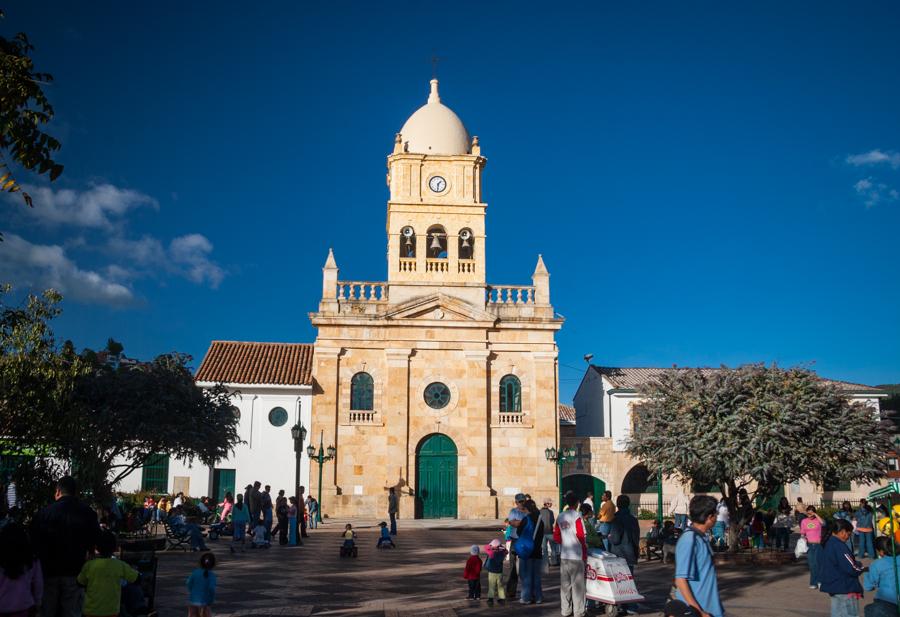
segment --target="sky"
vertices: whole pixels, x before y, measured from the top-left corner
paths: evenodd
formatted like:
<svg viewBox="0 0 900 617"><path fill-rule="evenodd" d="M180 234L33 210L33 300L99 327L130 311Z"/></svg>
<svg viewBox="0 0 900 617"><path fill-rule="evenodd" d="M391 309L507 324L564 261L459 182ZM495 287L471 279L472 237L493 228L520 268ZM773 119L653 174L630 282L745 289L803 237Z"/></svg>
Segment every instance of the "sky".
<svg viewBox="0 0 900 617"><path fill-rule="evenodd" d="M191 354L197 367L211 340L312 342L316 336L308 318L321 296L321 268L332 246L343 280L386 280L386 162L396 131L426 99L435 54L442 99L480 139L486 166L488 283L527 285L540 252L551 274L551 300L566 322L559 333L561 401L571 401L591 352L595 364L614 366L733 366L753 361L808 366L827 377L870 384L900 382L900 36L900 4L893 2L620 3L436 2L231 2L91 3L7 1L1 33L28 32L37 68L56 78L47 90L57 114L48 130L62 141L63 174L56 182L26 176L36 205L31 211L7 196L0 199L0 276L21 294L53 286L66 296L55 331L80 347L101 348L109 336L123 342L127 355L145 359L173 349Z"/></svg>

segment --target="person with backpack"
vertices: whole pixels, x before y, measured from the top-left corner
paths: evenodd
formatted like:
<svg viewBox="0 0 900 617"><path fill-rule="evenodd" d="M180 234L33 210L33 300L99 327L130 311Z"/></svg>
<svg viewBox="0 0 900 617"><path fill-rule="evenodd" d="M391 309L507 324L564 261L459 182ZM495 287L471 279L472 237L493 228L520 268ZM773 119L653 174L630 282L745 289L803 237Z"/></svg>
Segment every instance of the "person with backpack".
<svg viewBox="0 0 900 617"><path fill-rule="evenodd" d="M513 546L518 557L519 575L522 583L520 597L520 604L544 603L541 583L542 556L541 539L544 535L543 522L540 517L540 513L534 501L529 498L524 504L527 513L518 529L518 538Z"/></svg>
<svg viewBox="0 0 900 617"><path fill-rule="evenodd" d="M675 557L675 574L676 600L671 601L666 608L666 614L684 614L690 608L701 617L724 617L724 611L719 594L718 585L712 550L707 539L707 533L715 525L717 516L717 499L707 495L697 495L691 499L688 507L691 524L681 535L676 546Z"/></svg>
<svg viewBox="0 0 900 617"><path fill-rule="evenodd" d="M625 560L633 576L640 551L640 527L637 520L630 511L630 499L628 495L619 495L616 499L617 512L613 521L610 526L608 537L610 552ZM636 612L636 605L626 604L622 606L623 613Z"/></svg>

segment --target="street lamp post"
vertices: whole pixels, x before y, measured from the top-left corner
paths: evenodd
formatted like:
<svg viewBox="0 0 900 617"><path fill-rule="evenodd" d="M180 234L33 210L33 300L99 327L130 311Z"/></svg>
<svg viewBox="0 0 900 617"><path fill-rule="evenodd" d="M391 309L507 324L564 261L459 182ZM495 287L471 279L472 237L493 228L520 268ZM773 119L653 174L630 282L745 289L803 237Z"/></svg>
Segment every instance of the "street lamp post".
<svg viewBox="0 0 900 617"><path fill-rule="evenodd" d="M575 459L575 447L570 447L566 449L551 447L545 450L545 456L548 461L556 464L557 468L559 495L559 510L563 511L562 473L562 468L565 463Z"/></svg>
<svg viewBox="0 0 900 617"><path fill-rule="evenodd" d="M327 449L327 455L326 450L323 446L323 438L324 430L320 434L320 445L317 453L315 447L311 442L307 449L307 453L310 459L318 462L319 468L318 493L318 506L316 516L317 522L322 523L322 484L323 466L324 462L331 460L336 456L336 447L331 444Z"/></svg>
<svg viewBox="0 0 900 617"><path fill-rule="evenodd" d="M291 429L291 434L294 440L295 462L295 490L294 494L299 501L300 498L300 483L301 465L303 449L303 444L306 440L307 430L303 425L298 422ZM299 529L297 532L297 543L302 545L302 540L299 536ZM302 504L297 504L301 509L302 513Z"/></svg>

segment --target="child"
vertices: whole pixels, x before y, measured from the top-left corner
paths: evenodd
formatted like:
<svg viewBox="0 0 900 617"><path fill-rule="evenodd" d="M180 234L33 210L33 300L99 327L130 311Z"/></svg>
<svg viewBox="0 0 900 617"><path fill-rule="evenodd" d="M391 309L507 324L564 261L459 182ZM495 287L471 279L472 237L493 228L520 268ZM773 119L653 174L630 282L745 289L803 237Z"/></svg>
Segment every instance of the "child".
<svg viewBox="0 0 900 617"><path fill-rule="evenodd" d="M231 510L233 529L233 540L229 550L233 554L235 551L235 544L240 544L241 551L244 551L244 542L247 525L250 519L249 508L243 501L243 495L239 493L236 498L236 502Z"/></svg>
<svg viewBox="0 0 900 617"><path fill-rule="evenodd" d="M119 614L121 595L121 579L133 584L138 578L138 572L123 562L112 557L117 543L115 535L108 531L101 531L96 547L99 556L86 562L77 578L77 582L86 589L82 611L84 617L101 617Z"/></svg>
<svg viewBox="0 0 900 617"><path fill-rule="evenodd" d="M481 589L480 578L482 567L482 562L479 556L480 550L477 545L472 545L470 549L470 555L466 563L464 573L464 578L468 583L468 600L480 600Z"/></svg>
<svg viewBox="0 0 900 617"><path fill-rule="evenodd" d="M504 527L500 530L504 533L504 538L505 548L507 552L507 562L509 559L509 552L511 547L512 541L512 535L513 529L508 518L504 519Z"/></svg>
<svg viewBox="0 0 900 617"><path fill-rule="evenodd" d="M211 553L204 553L200 559L200 567L194 570L188 578L186 582L189 592L189 617L212 617L210 605L214 602L216 587L216 575L211 571L215 566L215 556Z"/></svg>
<svg viewBox="0 0 900 617"><path fill-rule="evenodd" d="M485 568L488 573L488 604L493 606L495 594L498 598L498 604L503 605L505 601L505 587L502 582L503 565L507 555L507 551L499 539L493 539L490 544L485 547L487 558L485 562Z"/></svg>
<svg viewBox="0 0 900 617"><path fill-rule="evenodd" d="M0 531L0 545L3 549L0 559L0 606L6 615L32 615L41 604L43 593L43 582L42 569L38 560L33 557L32 546L24 527L14 522L9 522Z"/></svg>
<svg viewBox="0 0 900 617"><path fill-rule="evenodd" d="M345 531L342 536L344 540L343 545L344 549L351 550L355 544L354 540L356 535L352 529L352 525L348 523L345 527Z"/></svg>
<svg viewBox="0 0 900 617"><path fill-rule="evenodd" d="M379 523L380 531L380 537L377 543L376 548L380 548L384 545L388 545L392 548L396 547L389 533L386 522L383 521Z"/></svg>
<svg viewBox="0 0 900 617"><path fill-rule="evenodd" d="M757 511L754 516L750 526L750 531L752 539L752 546L759 549L765 548L764 536L765 526L762 512Z"/></svg>
<svg viewBox="0 0 900 617"><path fill-rule="evenodd" d="M269 548L270 543L267 537L267 530L264 524L263 520L258 520L253 530L253 538L251 548Z"/></svg>

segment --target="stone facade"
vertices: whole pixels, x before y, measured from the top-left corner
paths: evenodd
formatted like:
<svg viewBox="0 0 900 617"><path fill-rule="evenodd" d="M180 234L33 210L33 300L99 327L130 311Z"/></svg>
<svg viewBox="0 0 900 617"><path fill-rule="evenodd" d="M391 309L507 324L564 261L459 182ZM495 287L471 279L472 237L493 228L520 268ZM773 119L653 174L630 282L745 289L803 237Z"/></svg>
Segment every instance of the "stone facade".
<svg viewBox="0 0 900 617"><path fill-rule="evenodd" d="M486 163L476 137L452 152L428 153L445 133L468 135L456 116L439 102L435 80L429 102L407 124L424 111L429 123L425 131L420 121L409 135L398 134L387 161L390 195L387 211L387 282L342 281L333 254L329 253L323 272L323 292L318 311L309 315L317 331L313 369L314 389L312 431L337 447L336 458L324 464L322 511L331 516L386 516L388 487L399 489L401 518L424 515L418 476L420 447L431 435L444 434L456 445L456 516L462 518L498 517L498 499L504 508L516 492L556 495L555 467L544 459L544 449L558 443L557 399L558 391L556 332L562 325L550 305L549 275L540 256L530 286L493 286L486 284L485 204L482 200L482 173ZM514 375L520 385L519 397L501 413L501 378ZM352 384L356 374L372 377L371 404L354 402ZM431 383L444 385L445 405L437 409L427 404L424 393ZM312 495L317 491L317 470L311 470ZM422 152L409 152L411 142Z"/></svg>

